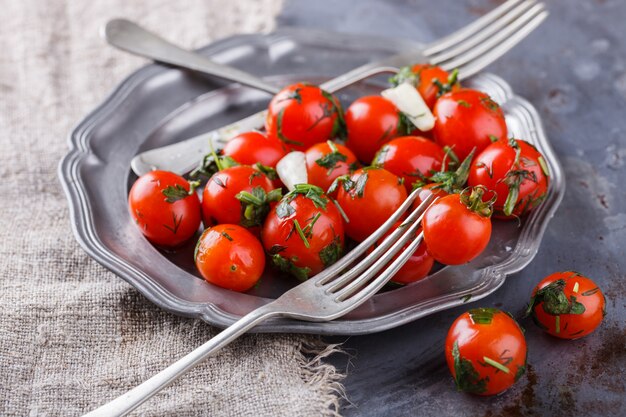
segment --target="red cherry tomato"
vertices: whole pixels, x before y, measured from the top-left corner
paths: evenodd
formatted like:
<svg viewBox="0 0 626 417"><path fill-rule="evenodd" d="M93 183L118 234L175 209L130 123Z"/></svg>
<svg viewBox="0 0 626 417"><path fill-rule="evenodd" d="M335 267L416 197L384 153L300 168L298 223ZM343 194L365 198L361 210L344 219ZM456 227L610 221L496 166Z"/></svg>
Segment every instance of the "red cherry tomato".
<svg viewBox="0 0 626 417"><path fill-rule="evenodd" d="M341 107L337 99L332 95L315 86L303 83L297 83L284 88L271 100L268 110L265 126L269 137L278 139L285 143L291 149L303 151L314 144L333 139L342 133L343 125L343 116Z"/></svg>
<svg viewBox="0 0 626 417"><path fill-rule="evenodd" d="M568 271L552 274L543 279L535 288L526 314L531 314L535 323L545 331L556 337L564 339L576 339L588 335L598 327L606 314L605 310L606 304L604 296L597 285L590 279L576 272Z"/></svg>
<svg viewBox="0 0 626 417"><path fill-rule="evenodd" d="M344 230L342 217L338 209L326 196L320 188L307 184L298 184L295 190L284 196L280 203L273 208L267 218L263 227L261 236L266 251L270 257L274 266L283 271L292 275L301 280L305 280L318 273L341 257L344 246Z"/></svg>
<svg viewBox="0 0 626 417"><path fill-rule="evenodd" d="M328 189L337 177L348 174L352 170L356 169L358 163L355 156L350 149L343 145L335 143L330 142L317 144L308 149L305 153L306 165L307 169L308 183L318 186L324 190Z"/></svg>
<svg viewBox="0 0 626 417"><path fill-rule="evenodd" d="M202 234L196 246L194 256L196 267L207 282L225 288L241 292L246 291L254 286L262 275L265 264L265 256L262 245L253 234L241 226L230 224L222 224L206 229Z"/></svg>
<svg viewBox="0 0 626 417"><path fill-rule="evenodd" d="M414 182L418 181L423 182L434 173L441 170L444 163L445 153L443 149L435 143L422 137L416 136L404 136L392 140L383 146L376 155L373 161L373 165L379 166L385 169L399 177L403 178L405 187L409 193L412 191Z"/></svg>
<svg viewBox="0 0 626 417"><path fill-rule="evenodd" d="M348 181L344 181L339 190L337 200L349 220L346 224L346 234L355 241L362 241L377 229L396 211L407 197L407 193L400 178L386 170L381 168L370 167L357 170Z"/></svg>
<svg viewBox="0 0 626 417"><path fill-rule="evenodd" d="M466 190L460 194L453 194L443 197L436 201L426 210L423 220L424 239L429 252L434 259L441 263L449 265L457 265L466 263L477 257L487 247L491 234L491 222L490 217L492 210L490 202L482 203L483 189L475 188L470 196Z"/></svg>
<svg viewBox="0 0 626 417"><path fill-rule="evenodd" d="M428 107L432 109L439 96L449 91L455 91L460 88L455 71L452 76L440 67L427 64L417 64L411 67L404 67L392 80L396 85L404 81L408 81L415 85L418 91L424 100Z"/></svg>
<svg viewBox="0 0 626 417"><path fill-rule="evenodd" d="M468 183L471 186L483 185L488 189L495 191L497 198L494 204L495 213L496 217L520 217L537 206L546 198L549 179L548 168L541 154L531 145L521 140L511 139L507 141L498 141L490 145L482 151L472 163Z"/></svg>
<svg viewBox="0 0 626 417"><path fill-rule="evenodd" d="M240 164L253 166L257 163L274 168L280 159L288 153L284 143L274 138L268 138L265 134L255 131L250 131L238 135L227 142L223 149L223 154L231 157Z"/></svg>
<svg viewBox="0 0 626 417"><path fill-rule="evenodd" d="M260 226L269 210L269 203L276 198L276 192L272 193L272 182L262 173L249 166L234 166L215 173L210 179L203 190L202 208L203 218L206 224L218 223L235 224L241 224L247 227ZM240 193L253 195L252 198L237 199Z"/></svg>
<svg viewBox="0 0 626 417"><path fill-rule="evenodd" d="M461 161L476 147L477 154L493 142L507 138L507 129L504 114L498 104L491 99L487 94L476 90L466 89L462 89L442 95L437 101L433 111L436 121L433 131L435 140L442 147L449 146Z"/></svg>
<svg viewBox="0 0 626 417"><path fill-rule="evenodd" d="M420 280L426 277L432 268L435 260L428 254L425 243L422 241L416 250L407 261L393 277L390 281L400 284L409 284ZM392 233L403 222L397 222L382 238L377 241L377 245L380 245L386 237ZM396 259L398 255L396 255L391 262ZM418 229L416 236L421 232ZM407 244L404 249L409 246L410 243ZM369 250L370 254L374 248Z"/></svg>
<svg viewBox="0 0 626 417"><path fill-rule="evenodd" d="M200 202L195 192L190 192L190 185L184 178L171 172L163 171L152 171L142 176L133 184L128 197L130 215L146 238L156 245L168 247L175 247L192 237L198 229L201 220L200 213Z"/></svg>
<svg viewBox="0 0 626 417"><path fill-rule="evenodd" d="M416 207L424 201L428 199L433 194L438 197L443 197L449 194L443 188L439 188L442 184L434 183L430 183L422 186L413 204Z"/></svg>
<svg viewBox="0 0 626 417"><path fill-rule="evenodd" d="M527 354L527 347L523 332L515 320L508 314L494 308L476 308L468 311L457 318L450 328L446 338L445 347L445 354L448 366L459 391L485 396L498 394L504 391L514 384L526 372Z"/></svg>
<svg viewBox="0 0 626 417"><path fill-rule="evenodd" d="M400 113L392 102L380 96L365 96L356 100L348 107L345 117L347 132L346 146L350 148L361 162L369 165L375 154L385 143L398 136L406 133L406 127L401 124Z"/></svg>

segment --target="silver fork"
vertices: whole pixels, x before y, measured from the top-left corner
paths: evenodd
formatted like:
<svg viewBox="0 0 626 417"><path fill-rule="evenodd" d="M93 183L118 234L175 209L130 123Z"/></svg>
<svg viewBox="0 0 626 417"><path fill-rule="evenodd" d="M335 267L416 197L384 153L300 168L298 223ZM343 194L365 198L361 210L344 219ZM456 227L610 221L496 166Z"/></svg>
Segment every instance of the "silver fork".
<svg viewBox="0 0 626 417"><path fill-rule="evenodd" d="M418 62L427 62L440 66L449 71L458 67L460 79L467 78L483 69L509 50L535 29L548 15L545 5L535 0L509 0L492 11L456 32L430 44L421 50L414 50L391 56L362 66L322 84L322 88L330 92L335 92L356 82L377 74L397 72L400 67ZM123 20L113 20L104 27L104 36L110 44L126 51L162 62L204 72L254 87L275 94L277 87L249 74L212 61L198 54L181 49L148 32L131 22ZM211 132L170 145L141 153L132 160L131 167L138 176L157 168L183 174L191 171L202 157L210 151L208 136L216 147L240 132L262 127L266 113L263 111Z"/></svg>
<svg viewBox="0 0 626 417"><path fill-rule="evenodd" d="M417 249L423 238L423 234L419 230L425 209L438 198L431 195L409 214L402 224L387 237L368 255L349 269L346 269L378 241L401 217L412 205L420 190L414 190L398 209L382 226L350 252L328 268L315 276L288 291L277 299L249 313L208 341L151 378L112 401L85 415L89 417L103 417L122 416L134 409L198 364L264 320L274 317L285 317L310 321L329 321L345 315L366 301L385 285Z"/></svg>

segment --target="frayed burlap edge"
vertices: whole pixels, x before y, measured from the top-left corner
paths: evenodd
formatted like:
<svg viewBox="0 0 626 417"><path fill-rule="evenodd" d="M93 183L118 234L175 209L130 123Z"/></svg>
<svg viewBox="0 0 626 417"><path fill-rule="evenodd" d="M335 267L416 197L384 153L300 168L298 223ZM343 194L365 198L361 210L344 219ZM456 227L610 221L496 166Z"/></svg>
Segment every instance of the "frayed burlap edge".
<svg viewBox="0 0 626 417"><path fill-rule="evenodd" d="M313 336L306 336L301 342L299 348L300 356L296 359L300 365L302 377L306 384L312 386L320 393L327 411L323 416L341 417L340 410L343 403L349 403L344 386L342 382L345 378L346 374L337 370L335 366L330 364L325 361L329 356L337 354L346 354L339 344L328 344L319 337Z"/></svg>

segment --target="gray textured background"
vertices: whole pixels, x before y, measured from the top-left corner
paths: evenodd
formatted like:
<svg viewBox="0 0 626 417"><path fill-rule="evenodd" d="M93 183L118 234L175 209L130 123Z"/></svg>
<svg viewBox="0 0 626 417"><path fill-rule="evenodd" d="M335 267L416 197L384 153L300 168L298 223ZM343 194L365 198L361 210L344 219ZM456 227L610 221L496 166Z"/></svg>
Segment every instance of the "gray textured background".
<svg viewBox="0 0 626 417"><path fill-rule="evenodd" d="M352 356L334 359L337 366L348 370L347 393L353 404L343 409L346 416L413 415L515 416L520 415L574 416L579 415L626 415L626 330L625 326L626 264L626 196L621 187L626 178L626 2L622 0L546 0L552 15L533 35L488 69L506 79L517 93L529 99L541 112L549 136L566 172L568 189L562 205L550 224L537 257L525 270L510 277L502 288L493 295L473 305L500 307L520 316L533 286L543 277L555 271L574 269L595 279L607 296L608 316L600 328L589 337L573 342L557 340L541 333L529 320L524 320L529 351L529 373L517 385L500 397L483 399L457 393L445 365L442 346L449 325L464 309L449 310L387 332L347 339L345 347ZM288 0L277 26L304 26L349 32L413 38L422 41L433 40L454 30L502 2L483 0L443 1L418 0L374 1Z"/></svg>

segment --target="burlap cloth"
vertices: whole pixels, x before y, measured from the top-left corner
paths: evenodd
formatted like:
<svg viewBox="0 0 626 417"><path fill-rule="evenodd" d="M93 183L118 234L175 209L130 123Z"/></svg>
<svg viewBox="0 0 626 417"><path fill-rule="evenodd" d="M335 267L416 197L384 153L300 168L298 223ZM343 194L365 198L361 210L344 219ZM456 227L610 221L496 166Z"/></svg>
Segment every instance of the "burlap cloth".
<svg viewBox="0 0 626 417"><path fill-rule="evenodd" d="M121 79L145 61L108 48L98 36L98 28L111 17L129 17L187 47L198 47L214 39L239 32L271 31L281 0L246 1L242 0L147 1L113 0L68 1L0 0L0 416L79 415L128 390L212 336L217 331L203 322L179 318L156 308L125 282L94 262L79 247L70 231L67 204L56 175L57 164L66 150L66 138L73 125L98 104ZM145 404L136 413L142 415L213 416L317 416L332 413L340 396L339 373L321 359L334 350L313 337L290 335L247 335Z"/></svg>

